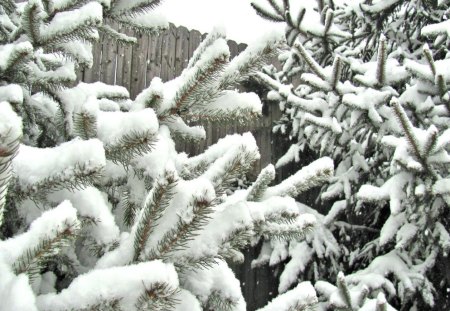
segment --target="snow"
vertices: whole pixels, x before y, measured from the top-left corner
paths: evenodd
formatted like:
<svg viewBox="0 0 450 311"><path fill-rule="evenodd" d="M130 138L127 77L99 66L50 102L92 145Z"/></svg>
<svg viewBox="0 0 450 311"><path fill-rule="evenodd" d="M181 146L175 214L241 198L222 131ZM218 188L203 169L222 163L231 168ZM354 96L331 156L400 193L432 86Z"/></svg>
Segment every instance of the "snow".
<svg viewBox="0 0 450 311"><path fill-rule="evenodd" d="M124 17L123 20L130 23L135 24L137 24L143 27L155 29L160 30L164 30L169 28L169 22L165 15L162 14L154 11L151 11L144 14L135 15L131 17Z"/></svg>
<svg viewBox="0 0 450 311"><path fill-rule="evenodd" d="M0 102L0 158L11 156L5 152L10 152L14 142L18 140L22 135L22 119L14 112L9 103L5 102Z"/></svg>
<svg viewBox="0 0 450 311"><path fill-rule="evenodd" d="M314 252L312 248L308 246L306 242L299 242L295 243L291 243L289 253L292 259L287 263L280 277L280 282L278 288L279 293L283 293L287 291L291 286L293 284L298 281L298 276L303 273L307 266L313 258Z"/></svg>
<svg viewBox="0 0 450 311"><path fill-rule="evenodd" d="M119 111L107 112L99 111L97 119L97 132L98 138L106 144L106 145L115 144L128 135L148 133L151 134L156 134L158 127L158 121L153 109L145 109L138 111L123 112Z"/></svg>
<svg viewBox="0 0 450 311"><path fill-rule="evenodd" d="M18 259L28 251L37 247L41 243L43 239L53 239L56 237L62 232L67 230L73 233L75 233L79 226L76 211L70 203L69 201L64 201L55 208L44 212L41 216L32 223L29 229L24 233L17 235L13 238L8 239L0 242L0 262L6 263L10 265L14 264Z"/></svg>
<svg viewBox="0 0 450 311"><path fill-rule="evenodd" d="M106 163L103 145L98 139L93 139L85 141L75 139L53 148L37 148L24 145L21 145L18 154L13 161L13 169L17 177L20 186L24 188L33 188L34 184L42 182L47 179L55 179L59 180L63 179L69 181L74 178L73 174L77 171L81 170L86 173L99 170L104 167Z"/></svg>
<svg viewBox="0 0 450 311"><path fill-rule="evenodd" d="M314 288L310 282L301 282L293 289L285 293L280 295L272 300L269 304L262 308L257 311L287 311L295 309L302 309L308 306L316 304L318 302Z"/></svg>
<svg viewBox="0 0 450 311"><path fill-rule="evenodd" d="M369 202L374 202L388 200L390 201L390 208L391 214L395 215L399 213L403 210L402 200L406 198L406 195L403 189L408 182L410 182L411 176L407 173L403 172L393 176L380 187L369 185L363 185L359 190L357 194L357 198L364 201Z"/></svg>
<svg viewBox="0 0 450 311"><path fill-rule="evenodd" d="M0 311L39 311L35 304L35 296L29 284L29 279L25 274L15 275L11 269L10 266L4 263L0 259L0 276L1 274L0 283Z"/></svg>
<svg viewBox="0 0 450 311"><path fill-rule="evenodd" d="M49 197L49 201L60 201L63 199L67 199L72 203L73 207L77 209L79 215L85 217L89 217L98 221L89 231L89 236L93 238L98 244L107 244L113 242L119 238L119 229L116 224L113 216L111 213L111 207L104 194L94 187L88 187L84 189L71 192L66 190L62 190L51 194Z"/></svg>
<svg viewBox="0 0 450 311"><path fill-rule="evenodd" d="M439 34L445 34L450 37L450 20L446 20L435 24L432 24L424 26L421 31L422 35L427 36L435 36Z"/></svg>
<svg viewBox="0 0 450 311"><path fill-rule="evenodd" d="M0 45L0 71L6 71L7 67L10 63L10 60L14 58L17 54L31 55L33 52L33 47L31 43L27 41L23 42L22 42L11 44L4 44Z"/></svg>
<svg viewBox="0 0 450 311"><path fill-rule="evenodd" d="M97 2L93 1L94 2L89 2L80 8L72 10L68 12L60 12L55 15L49 24L40 27L40 33L44 40L45 38L50 39L62 33L68 33L75 30L80 26L85 25L99 25L103 20L103 10L101 4Z"/></svg>
<svg viewBox="0 0 450 311"><path fill-rule="evenodd" d="M416 225L409 223L405 223L398 231L396 235L396 248L405 248L411 244L419 229Z"/></svg>
<svg viewBox="0 0 450 311"><path fill-rule="evenodd" d="M210 295L213 294L219 295L224 300L229 300L234 303L233 310L240 311L246 311L246 304L241 292L239 280L237 280L233 272L223 260L216 260L215 264L210 269L200 269L191 272L187 272L185 281L183 285L199 299L203 303L207 302Z"/></svg>
<svg viewBox="0 0 450 311"><path fill-rule="evenodd" d="M219 113L231 113L237 110L242 109L247 109L253 114L261 116L262 112L262 106L260 98L254 93L241 93L234 91L227 90L222 93L217 99L210 103L208 105L206 109L212 113L218 112Z"/></svg>
<svg viewBox="0 0 450 311"><path fill-rule="evenodd" d="M380 235L379 242L380 246L384 246L385 245L393 239L396 235L399 229L406 222L406 218L404 213L400 213L395 215L390 215L386 222L384 224L381 230Z"/></svg>
<svg viewBox="0 0 450 311"><path fill-rule="evenodd" d="M149 289L153 285L160 283L166 284L172 289L177 289L179 284L177 274L172 264L166 264L160 261L151 261L127 266L104 269L97 269L87 273L78 277L71 283L67 289L62 290L59 294L51 293L37 297L37 305L40 310L59 311L70 309L80 309L97 304L103 301L109 301L113 299L119 299L119 305L121 309L132 311L137 310L136 303L139 297L143 294L145 289Z"/></svg>
<svg viewBox="0 0 450 311"><path fill-rule="evenodd" d="M274 31L267 32L260 36L248 45L246 49L237 56L233 58L225 70L222 79L234 76L240 73L240 68L245 68L245 65L248 64L250 59L257 57L257 55L263 54L265 50L269 47L273 49L280 45L284 40L284 33L280 31Z"/></svg>
<svg viewBox="0 0 450 311"><path fill-rule="evenodd" d="M189 108L195 104L198 99L198 96L193 96L192 91L199 91L198 86L194 87L199 76L204 74L204 70L217 67L216 62L219 60L225 63L229 58L230 54L228 46L225 39L219 38L210 44L204 51L193 67L188 68L183 71L180 76L168 82L164 83L164 88L163 101L157 110L159 115L162 112L167 112L174 108L178 109L183 108ZM208 103L200 103L202 106Z"/></svg>
<svg viewBox="0 0 450 311"><path fill-rule="evenodd" d="M9 84L4 86L0 86L0 102L6 101L12 103L22 103L23 101L23 93L22 89L19 85L15 84Z"/></svg>
<svg viewBox="0 0 450 311"><path fill-rule="evenodd" d="M433 192L434 194L445 195L450 195L450 179L448 178L444 179L441 179L435 182L435 183L433 186Z"/></svg>
<svg viewBox="0 0 450 311"><path fill-rule="evenodd" d="M264 195L264 199L273 196L283 196L287 195L295 197L305 190L312 188L312 187L320 185L331 177L334 171L334 164L330 157L323 157L302 168L296 173L286 179L278 185L268 188Z"/></svg>

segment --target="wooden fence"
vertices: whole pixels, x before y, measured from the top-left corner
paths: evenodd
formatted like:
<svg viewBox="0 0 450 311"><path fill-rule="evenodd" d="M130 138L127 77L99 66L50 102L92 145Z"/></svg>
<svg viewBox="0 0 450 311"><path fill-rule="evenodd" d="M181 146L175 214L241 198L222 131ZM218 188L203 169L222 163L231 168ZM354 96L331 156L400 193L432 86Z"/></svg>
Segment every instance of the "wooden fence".
<svg viewBox="0 0 450 311"><path fill-rule="evenodd" d="M86 82L102 81L106 83L124 86L130 91L131 98L135 98L138 93L150 84L152 78L159 77L165 82L178 76L187 65L188 61L204 36L200 32L182 27L176 27L171 24L169 29L160 35L138 35L138 43L133 46L127 46L119 45L112 41L100 38L99 43L94 46L94 63L92 68L84 70L79 76L79 80ZM253 176L269 163L274 163L284 152L288 144L284 138L273 134L271 129L274 121L278 120L281 115L277 105L269 104L265 101L263 111L263 117L248 124L244 125L234 122L227 124L204 124L207 136L206 140L197 144L176 141L178 151L184 151L191 155L200 153L219 139L229 134L236 133L252 132L260 149L261 159L255 166ZM277 295L277 277L272 269L266 267L251 269L251 261L256 258L258 251L257 247L245 250L245 263L233 268L241 281L243 293L247 303L247 310L254 310L264 305L272 298ZM233 58L246 48L246 44L238 44L233 41L227 41ZM276 175L278 181L296 169L292 165L285 168ZM256 88L247 87L247 91L261 91Z"/></svg>

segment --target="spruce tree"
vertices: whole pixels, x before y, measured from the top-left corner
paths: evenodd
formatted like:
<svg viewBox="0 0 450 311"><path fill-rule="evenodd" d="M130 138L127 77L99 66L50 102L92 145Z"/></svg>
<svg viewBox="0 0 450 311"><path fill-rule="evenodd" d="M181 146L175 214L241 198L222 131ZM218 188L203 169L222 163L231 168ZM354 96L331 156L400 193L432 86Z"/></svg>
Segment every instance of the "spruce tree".
<svg viewBox="0 0 450 311"><path fill-rule="evenodd" d="M332 158L336 166L335 175L321 190L315 207L304 206L302 211L315 214L321 233L285 247L285 256L271 265L288 260L280 279L279 291L284 292L303 279L314 280L320 308L326 310L388 310L395 307L401 310L447 309L450 305L447 290L449 286L448 270L449 232L450 124L447 16L449 1L332 1L322 0L299 3L294 1L256 0L251 3L258 14L271 21L285 23L288 47L279 57L283 66L280 71L268 66L257 75L258 80L270 90L268 97L279 104L284 114L274 129L292 138L292 146L278 162L277 168L302 157L298 155L307 152ZM272 246L265 252L281 252Z"/></svg>
<svg viewBox="0 0 450 311"><path fill-rule="evenodd" d="M151 10L162 1L154 0L33 0L16 3L11 0L3 0L0 6L0 310L42 311L65 310L246 310L239 283L227 263L243 261L241 249L260 240L302 239L317 221L313 215L299 212L293 197L325 182L333 175L333 164L330 158L322 158L301 170L289 180L272 186L274 166L266 167L249 189L232 191L235 180L250 170L259 156L255 140L249 133L227 136L195 158L175 151L174 137L195 141L206 137L203 127L187 125L192 120L224 121L232 119L249 120L261 115L261 102L255 94L236 92L236 86L259 68L277 49L281 41L279 35L269 35L231 61L223 32L218 29L212 31L200 45L180 76L166 83L157 78L133 100L125 88L101 83L76 83L76 69L92 66L92 45L100 35L123 44L132 44L137 40L110 26L116 24L140 33L154 33L167 28L167 22ZM288 310L292 303L302 306L301 295L284 295L278 301L290 301L282 310ZM304 283L297 291L308 290L310 301L315 302L312 286Z"/></svg>

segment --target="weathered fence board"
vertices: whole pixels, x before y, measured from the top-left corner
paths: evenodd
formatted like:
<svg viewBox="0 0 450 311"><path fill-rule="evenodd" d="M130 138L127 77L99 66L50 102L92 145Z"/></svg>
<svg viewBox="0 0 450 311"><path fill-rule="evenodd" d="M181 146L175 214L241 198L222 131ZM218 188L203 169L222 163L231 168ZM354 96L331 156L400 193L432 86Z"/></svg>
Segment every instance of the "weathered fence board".
<svg viewBox="0 0 450 311"><path fill-rule="evenodd" d="M171 25L169 30L160 35L138 35L138 44L131 46L118 44L102 37L98 44L93 45L94 63L92 69L85 69L81 76L84 82L91 82L100 81L110 84L122 85L128 89L132 98L149 85L154 77L160 77L163 81L167 81L178 76L187 65L195 50L205 36L197 31ZM274 163L282 154L286 148L286 138L273 134L271 129L274 121L279 120L281 113L276 105L265 103L262 117L247 124L242 124L237 121L226 124L211 124L200 122L199 124L204 126L206 131L206 140L194 143L177 140L177 150L186 152L190 155L197 155L226 135L236 133L252 132L260 149L261 159L255 165L254 170L249 177L254 179L259 171L270 163ZM271 268L266 267L251 269L251 261L257 256L258 248L251 248L245 251L245 263L233 268L241 281L243 292L247 302L247 310L255 310L276 295L276 277ZM247 46L230 40L228 42L232 59L244 50ZM285 176L290 174L294 166L288 166L279 172ZM278 174L276 181L280 181L282 177ZM246 90L245 86L240 88L242 92Z"/></svg>

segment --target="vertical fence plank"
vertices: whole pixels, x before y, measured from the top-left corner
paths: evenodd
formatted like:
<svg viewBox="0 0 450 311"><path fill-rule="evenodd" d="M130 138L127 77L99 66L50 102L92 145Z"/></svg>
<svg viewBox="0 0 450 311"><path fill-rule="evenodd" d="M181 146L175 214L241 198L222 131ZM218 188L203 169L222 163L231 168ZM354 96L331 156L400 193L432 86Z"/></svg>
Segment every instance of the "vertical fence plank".
<svg viewBox="0 0 450 311"><path fill-rule="evenodd" d="M98 42L94 42L92 51L93 57L93 64L91 68L86 68L84 72L83 79L86 82L93 82L100 81L100 68L102 56L102 50L103 36L101 35Z"/></svg>
<svg viewBox="0 0 450 311"><path fill-rule="evenodd" d="M151 35L149 42L149 46L147 58L146 81L146 86L150 85L151 81L154 77L161 77L161 57L162 39L162 35Z"/></svg>
<svg viewBox="0 0 450 311"><path fill-rule="evenodd" d="M135 98L138 93L144 89L145 85L145 80L147 60L148 36L144 34L137 35L138 41L133 47L132 53L131 70L131 77L130 94L131 98Z"/></svg>
<svg viewBox="0 0 450 311"><path fill-rule="evenodd" d="M133 49L133 45L125 44L127 45L119 45L118 50L117 68L116 79L116 84L123 86L129 90L130 90L131 76L131 62L133 55L132 51ZM135 35L129 30L125 30L124 33L130 36Z"/></svg>
<svg viewBox="0 0 450 311"><path fill-rule="evenodd" d="M163 81L167 81L173 79L175 70L174 66L175 64L175 55L176 35L174 26L171 24L168 30L164 32L163 36L162 49L162 60L161 77Z"/></svg>
<svg viewBox="0 0 450 311"><path fill-rule="evenodd" d="M116 80L115 74L116 66L117 47L117 43L110 38L105 36L102 47L102 57L100 71L100 80L107 84L115 84Z"/></svg>
<svg viewBox="0 0 450 311"><path fill-rule="evenodd" d="M189 57L189 43L190 41L188 28L180 26L176 30L176 39L175 72L175 76L180 75L183 70L187 65Z"/></svg>

